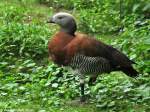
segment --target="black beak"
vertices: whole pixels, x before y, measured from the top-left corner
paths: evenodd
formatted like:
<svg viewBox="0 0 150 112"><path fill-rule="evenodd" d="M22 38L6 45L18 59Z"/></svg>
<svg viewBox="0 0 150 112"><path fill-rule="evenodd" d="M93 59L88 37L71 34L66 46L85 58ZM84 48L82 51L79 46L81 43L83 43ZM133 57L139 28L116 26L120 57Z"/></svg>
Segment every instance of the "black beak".
<svg viewBox="0 0 150 112"><path fill-rule="evenodd" d="M47 23L55 23L55 20L54 22L53 17L51 17L51 19L50 17L48 21L47 19Z"/></svg>

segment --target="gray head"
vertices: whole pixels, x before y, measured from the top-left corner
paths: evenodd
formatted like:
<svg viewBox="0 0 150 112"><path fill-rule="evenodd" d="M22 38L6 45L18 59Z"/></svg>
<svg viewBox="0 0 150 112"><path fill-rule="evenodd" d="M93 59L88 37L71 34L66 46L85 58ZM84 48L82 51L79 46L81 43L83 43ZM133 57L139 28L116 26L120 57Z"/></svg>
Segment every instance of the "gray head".
<svg viewBox="0 0 150 112"><path fill-rule="evenodd" d="M72 35L74 35L74 31L75 32L77 28L76 23L74 18L71 14L63 12L60 12L55 14L51 17L50 18L47 22L50 23L58 24L61 28L61 31L68 33Z"/></svg>

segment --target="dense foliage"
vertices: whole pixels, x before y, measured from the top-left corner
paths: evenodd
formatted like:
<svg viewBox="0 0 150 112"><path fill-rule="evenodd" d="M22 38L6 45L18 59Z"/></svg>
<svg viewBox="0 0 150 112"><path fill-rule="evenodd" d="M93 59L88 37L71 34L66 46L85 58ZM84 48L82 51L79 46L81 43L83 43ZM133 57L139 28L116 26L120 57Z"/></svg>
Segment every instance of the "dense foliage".
<svg viewBox="0 0 150 112"><path fill-rule="evenodd" d="M120 15L120 0L113 1L107 0L68 0L65 2L62 0L31 0L30 2L27 0L14 0L13 2L10 0L1 0L0 3L0 77L0 108L3 112L21 108L24 111L38 111L43 112L47 111L58 112L62 111L67 112L88 112L92 111L121 112L146 112L150 111L150 67L150 31L150 22L149 18L150 5L148 0L140 0L134 1L128 0L121 2L121 18ZM113 72L110 74L104 74L98 78L96 84L90 88L87 84L86 87L86 93L89 100L88 106L82 107L76 104L78 106L70 106L70 102L79 97L79 89L78 77L73 75L71 72L66 69L58 67L51 62L48 62L47 44L50 37L57 31L57 27L45 24L46 19L54 12L59 10L66 10L73 13L73 15L77 18L79 31L85 32L95 36L98 39L119 49L137 63L135 67L140 73L139 77L133 79L120 72Z"/></svg>

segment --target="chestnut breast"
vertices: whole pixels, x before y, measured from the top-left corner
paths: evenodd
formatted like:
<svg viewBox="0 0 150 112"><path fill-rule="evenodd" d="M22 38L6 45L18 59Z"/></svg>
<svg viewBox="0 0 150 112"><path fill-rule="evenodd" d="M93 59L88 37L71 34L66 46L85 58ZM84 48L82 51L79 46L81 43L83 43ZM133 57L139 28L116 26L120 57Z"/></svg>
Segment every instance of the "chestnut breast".
<svg viewBox="0 0 150 112"><path fill-rule="evenodd" d="M74 37L63 32L58 32L58 34L57 32L49 42L48 44L49 54L49 55L53 62L54 61L56 64L61 65L64 63L65 55L64 47L71 41Z"/></svg>

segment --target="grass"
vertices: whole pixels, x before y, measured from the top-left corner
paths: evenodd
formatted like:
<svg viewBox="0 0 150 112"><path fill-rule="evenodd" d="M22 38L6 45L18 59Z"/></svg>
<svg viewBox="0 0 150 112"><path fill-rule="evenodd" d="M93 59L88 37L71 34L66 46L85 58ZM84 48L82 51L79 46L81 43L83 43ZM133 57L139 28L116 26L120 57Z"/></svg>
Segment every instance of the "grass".
<svg viewBox="0 0 150 112"><path fill-rule="evenodd" d="M14 101L14 99L11 101L11 99L7 99L2 101L0 101L0 112L14 111L17 112L23 111L24 112L99 112L97 108L96 109L95 104L84 103L80 103L78 99L78 102L77 100L73 101L74 100L70 101L67 101L67 104L66 101L62 101L65 103L61 106L51 106L45 107L41 106L40 102L31 102L33 101L27 102L20 102L20 104L15 105L16 101ZM15 104L10 103L8 102L15 102L13 103ZM16 99L17 100L20 98Z"/></svg>
<svg viewBox="0 0 150 112"><path fill-rule="evenodd" d="M58 110L55 106L55 108L44 109L46 108L40 108L36 105L33 104L31 107L31 105L23 106L17 109L12 109L14 108L10 109L0 109L1 112L15 111L16 112L22 111L23 112L99 112L96 108L94 109L95 108L88 105L84 106L86 105L82 106L77 106L79 107L71 106L67 106L64 108L58 108Z"/></svg>

